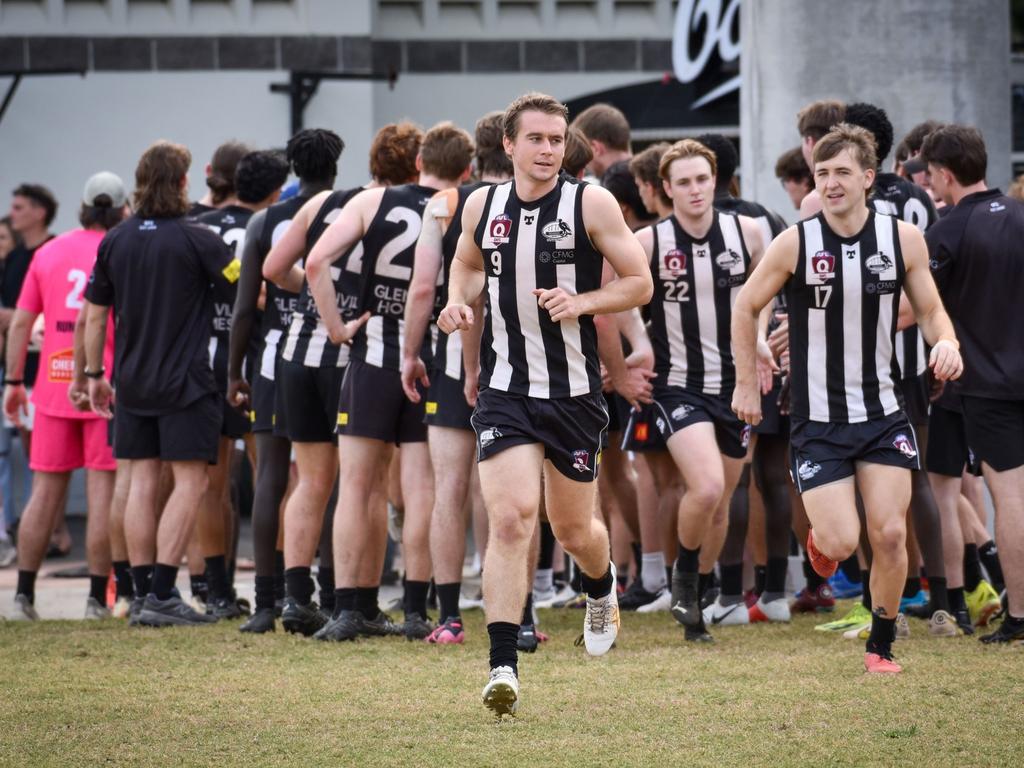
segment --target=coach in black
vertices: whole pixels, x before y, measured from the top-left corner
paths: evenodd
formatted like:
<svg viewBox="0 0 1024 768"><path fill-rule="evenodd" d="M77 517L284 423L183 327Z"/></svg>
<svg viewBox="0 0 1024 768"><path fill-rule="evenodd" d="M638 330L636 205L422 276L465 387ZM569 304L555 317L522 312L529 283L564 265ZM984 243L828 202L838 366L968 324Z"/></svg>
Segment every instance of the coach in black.
<svg viewBox="0 0 1024 768"><path fill-rule="evenodd" d="M156 626L199 624L217 620L195 612L173 591L177 573L207 486L207 465L216 461L222 408L208 353L214 287L237 281L239 266L220 237L207 228L187 222L187 173L192 157L185 146L160 141L145 151L136 169L135 214L113 230L103 239L85 296L87 300L86 350L90 400L96 413L112 418L113 389L101 364L108 312L112 305L116 314L115 353L117 416L114 425L114 456L132 461L132 478L125 528L137 593L146 596L136 622ZM157 508L161 461L169 463L174 479L174 487L161 516Z"/></svg>
<svg viewBox="0 0 1024 768"><path fill-rule="evenodd" d="M974 128L949 124L937 129L926 138L921 151L937 196L954 208L928 231L926 236L934 278L963 345L964 371L956 389L962 397L968 443L981 461L983 472L995 502L997 543L1006 579L1008 610L1000 629L980 639L987 643L1005 643L1024 639L1024 336L1020 333L1024 325L1024 258L1020 250L1024 237L1024 204L985 186L987 155L982 135Z"/></svg>

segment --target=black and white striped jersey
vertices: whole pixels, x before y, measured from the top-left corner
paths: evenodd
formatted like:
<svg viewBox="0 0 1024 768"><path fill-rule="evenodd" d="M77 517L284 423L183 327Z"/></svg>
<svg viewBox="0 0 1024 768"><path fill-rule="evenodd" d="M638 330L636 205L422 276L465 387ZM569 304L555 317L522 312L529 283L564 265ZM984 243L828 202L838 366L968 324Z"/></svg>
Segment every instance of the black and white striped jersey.
<svg viewBox="0 0 1024 768"><path fill-rule="evenodd" d="M877 212L892 216L915 225L922 233L939 219L934 205L926 190L893 173L880 173L876 175L871 202ZM922 375L927 367L927 348L918 327L914 325L897 333L895 344L897 360L900 366L901 378L907 379Z"/></svg>
<svg viewBox="0 0 1024 768"><path fill-rule="evenodd" d="M347 264L346 269L358 276L359 286L358 313L370 311L371 317L352 341L352 357L377 367L399 371L401 367L401 351L404 334L404 314L411 278L416 244L421 230L424 208L438 190L416 184L407 184L386 189L376 213L360 243L362 247Z"/></svg>
<svg viewBox="0 0 1024 768"><path fill-rule="evenodd" d="M586 185L561 176L553 189L536 201L520 201L513 181L495 185L488 191L480 221L473 238L482 252L486 275L486 313L481 352L480 386L507 392L542 399L575 397L601 391L596 329L591 315L553 323L547 310L541 309L533 290L559 287L573 295L600 289L603 258L587 235L582 212L582 198Z"/></svg>
<svg viewBox="0 0 1024 768"><path fill-rule="evenodd" d="M482 186L486 186L488 182L478 182L460 186L457 190L457 199L448 225L442 237L442 281L438 288L435 302L434 323L441 310L447 305L449 278L459 239L462 233L462 215L466 201L471 193ZM438 333L434 344L433 357L433 371L461 381L464 377L462 332L450 334Z"/></svg>
<svg viewBox="0 0 1024 768"><path fill-rule="evenodd" d="M265 305L260 324L260 333L263 343L260 353L258 373L266 379L274 380L274 367L281 339L288 329L300 295L280 288L270 280L265 280ZM288 229L294 217L309 198L305 196L296 196L268 207L264 213L264 223L259 235L258 248L264 258Z"/></svg>
<svg viewBox="0 0 1024 768"><path fill-rule="evenodd" d="M788 300L791 379L791 415L816 422L857 423L898 412L902 405L898 388L899 370L894 351L899 302L905 275L896 218L870 210L864 228L855 237L841 238L830 229L822 213L798 223L799 247L797 267L785 286Z"/></svg>
<svg viewBox="0 0 1024 768"><path fill-rule="evenodd" d="M715 209L726 212L752 218L760 230L763 245L766 249L770 242L785 230L786 224L780 216L758 203L738 198L725 194L714 199L713 204Z"/></svg>
<svg viewBox="0 0 1024 768"><path fill-rule="evenodd" d="M309 289L308 283L304 280L281 352L283 360L317 368L344 367L349 360L349 347L345 345L336 345L330 342L326 329ZM343 266L360 252L361 244L357 245L340 257L330 266L330 274L335 289L339 311L345 321L355 318L358 299L358 275L345 270ZM307 230L306 249L307 254L330 224L339 216L342 208L363 189L356 188L351 190L340 190L332 192L324 201Z"/></svg>
<svg viewBox="0 0 1024 768"><path fill-rule="evenodd" d="M655 290L650 306L649 333L655 353L655 383L664 386L674 386L713 395L728 395L735 386L735 368L731 345L731 319L732 307L740 289L746 281L751 259L736 215L716 210L711 228L700 241L684 231L674 215L653 225L653 251L650 263Z"/></svg>
<svg viewBox="0 0 1024 768"><path fill-rule="evenodd" d="M211 363L219 390L223 393L227 391L227 376L229 349L229 339L236 288L236 284L232 284L230 292L214 292L212 328L209 344L209 352ZM244 245L247 224L253 213L250 209L239 206L228 206L199 215L195 222L214 230L231 249L237 260ZM251 360L258 351L255 347L259 337L249 339L247 358Z"/></svg>

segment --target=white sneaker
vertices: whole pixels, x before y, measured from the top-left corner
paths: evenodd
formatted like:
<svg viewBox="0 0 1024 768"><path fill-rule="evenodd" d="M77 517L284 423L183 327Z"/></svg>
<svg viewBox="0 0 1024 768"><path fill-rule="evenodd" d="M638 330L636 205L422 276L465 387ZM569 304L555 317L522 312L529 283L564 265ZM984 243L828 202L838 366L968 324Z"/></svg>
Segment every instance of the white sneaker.
<svg viewBox="0 0 1024 768"><path fill-rule="evenodd" d="M198 614L207 614L207 604L197 595L192 595L189 600L188 603Z"/></svg>
<svg viewBox="0 0 1024 768"><path fill-rule="evenodd" d="M762 596L749 610L750 623L763 622L769 622L788 623L791 619L791 612L788 600L783 598L765 602Z"/></svg>
<svg viewBox="0 0 1024 768"><path fill-rule="evenodd" d="M855 626L843 632L844 639L852 640L861 639L866 640L870 632L871 624L870 622L857 626Z"/></svg>
<svg viewBox="0 0 1024 768"><path fill-rule="evenodd" d="M741 598L739 602L726 606L721 603L721 596L703 610L703 619L706 625L719 625L723 626L738 625L746 625L750 623L748 608Z"/></svg>
<svg viewBox="0 0 1024 768"><path fill-rule="evenodd" d="M117 598L113 607L111 613L114 618L126 618L129 616L131 604L131 599L122 596Z"/></svg>
<svg viewBox="0 0 1024 768"><path fill-rule="evenodd" d="M600 656L606 653L612 646L616 639L620 624L616 583L616 570L613 562L610 566L611 579L613 583L611 590L607 596L600 598L587 597L583 636L586 650L591 656Z"/></svg>
<svg viewBox="0 0 1024 768"><path fill-rule="evenodd" d="M671 593L667 585L660 589L655 600L642 606L637 609L637 613L649 613L661 611L669 611L671 607Z"/></svg>
<svg viewBox="0 0 1024 768"><path fill-rule="evenodd" d="M14 598L14 611L7 617L11 620L16 621L36 621L40 618L32 603L25 594L17 594Z"/></svg>
<svg viewBox="0 0 1024 768"><path fill-rule="evenodd" d="M5 568L13 564L17 557L17 552L13 543L8 538L0 538L0 568Z"/></svg>
<svg viewBox="0 0 1024 768"><path fill-rule="evenodd" d="M533 604L534 608L552 608L558 594L553 586L544 590L533 589Z"/></svg>
<svg viewBox="0 0 1024 768"><path fill-rule="evenodd" d="M93 597L87 598L84 618L88 620L101 620L111 618L111 612L107 607L103 605Z"/></svg>
<svg viewBox="0 0 1024 768"><path fill-rule="evenodd" d="M932 636L941 637L956 637L962 634L954 618L947 612L943 610L938 610L933 614L929 620L929 632Z"/></svg>
<svg viewBox="0 0 1024 768"><path fill-rule="evenodd" d="M571 584L567 583L557 591L552 601L552 607L560 608L572 602L578 597L578 593L572 588Z"/></svg>
<svg viewBox="0 0 1024 768"><path fill-rule="evenodd" d="M484 705L494 713L496 717L500 718L504 715L514 715L517 711L519 692L519 681L513 669L508 666L502 666L491 669L489 683L483 688L482 697Z"/></svg>
<svg viewBox="0 0 1024 768"><path fill-rule="evenodd" d="M484 604L482 592L479 589L476 596L467 596L463 594L460 594L459 603L459 610L465 610L482 609Z"/></svg>
<svg viewBox="0 0 1024 768"><path fill-rule="evenodd" d="M902 613L898 613L895 622L895 639L905 639L910 637L910 628L906 616ZM856 627L844 632L843 637L846 639L855 639L866 640L869 638L872 624L869 622L860 627Z"/></svg>

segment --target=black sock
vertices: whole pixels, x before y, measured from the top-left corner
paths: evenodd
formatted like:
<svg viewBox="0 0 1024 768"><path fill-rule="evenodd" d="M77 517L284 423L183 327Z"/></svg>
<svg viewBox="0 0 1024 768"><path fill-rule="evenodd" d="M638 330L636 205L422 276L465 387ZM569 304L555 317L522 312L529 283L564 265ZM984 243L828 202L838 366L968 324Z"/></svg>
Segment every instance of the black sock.
<svg viewBox="0 0 1024 768"><path fill-rule="evenodd" d="M256 609L273 609L275 601L275 580L273 576L255 576L255 605Z"/></svg>
<svg viewBox="0 0 1024 768"><path fill-rule="evenodd" d="M428 581L414 581L406 579L405 586L403 605L406 616L416 614L425 620L427 616L426 608L427 594L430 586Z"/></svg>
<svg viewBox="0 0 1024 768"><path fill-rule="evenodd" d="M105 575L99 576L90 574L90 592L89 596L104 606L106 605L106 595L108 587L109 575Z"/></svg>
<svg viewBox="0 0 1024 768"><path fill-rule="evenodd" d="M442 622L452 619L460 618L459 603L461 588L461 582L452 582L454 583L436 584L440 608L439 611Z"/></svg>
<svg viewBox="0 0 1024 768"><path fill-rule="evenodd" d="M491 669L501 666L510 666L514 673L518 676L517 655L517 646L519 625L508 622L493 622L486 625L490 641L490 665Z"/></svg>
<svg viewBox="0 0 1024 768"><path fill-rule="evenodd" d="M131 570L129 561L117 561L112 563L114 572L116 593L117 597L131 599L134 595L134 590L131 578Z"/></svg>
<svg viewBox="0 0 1024 768"><path fill-rule="evenodd" d="M872 600L870 586L870 570L861 570L861 582L863 591L862 598L863 605L870 611L872 610Z"/></svg>
<svg viewBox="0 0 1024 768"><path fill-rule="evenodd" d="M154 567L151 585L151 593L160 601L171 599L179 568L175 566L158 563Z"/></svg>
<svg viewBox="0 0 1024 768"><path fill-rule="evenodd" d="M205 573L199 574L190 574L190 589L192 596L200 599L204 602L207 602L209 595L209 587Z"/></svg>
<svg viewBox="0 0 1024 768"><path fill-rule="evenodd" d="M891 645L895 638L895 618L886 618L873 612L870 633L866 645L867 652L877 654L885 658L891 658Z"/></svg>
<svg viewBox="0 0 1024 768"><path fill-rule="evenodd" d="M235 593L234 586L237 561L237 557L232 557L226 564L226 583L227 593L230 598L235 598Z"/></svg>
<svg viewBox="0 0 1024 768"><path fill-rule="evenodd" d="M713 572L699 574L698 581L698 599L702 600L706 592L713 582L714 576L714 572Z"/></svg>
<svg viewBox="0 0 1024 768"><path fill-rule="evenodd" d="M144 565L138 566L132 565L131 570L132 578L134 585L136 597L143 598L150 592L154 569L154 565Z"/></svg>
<svg viewBox="0 0 1024 768"><path fill-rule="evenodd" d="M317 581L319 588L320 605L329 613L333 614L334 604L335 581L333 568L329 567L319 566L317 574Z"/></svg>
<svg viewBox="0 0 1024 768"><path fill-rule="evenodd" d="M671 586L672 581L672 577L673 565L666 565L665 569L666 577L666 584Z"/></svg>
<svg viewBox="0 0 1024 768"><path fill-rule="evenodd" d="M540 542L537 569L544 569L553 568L554 552L556 541L550 523L544 522L540 522Z"/></svg>
<svg viewBox="0 0 1024 768"><path fill-rule="evenodd" d="M905 598L912 598L918 594L921 590L921 581L920 577L908 577L905 581L902 597Z"/></svg>
<svg viewBox="0 0 1024 768"><path fill-rule="evenodd" d="M282 600L285 596L285 579L284 575L285 569L284 553L280 550L275 550L274 581L275 599Z"/></svg>
<svg viewBox="0 0 1024 768"><path fill-rule="evenodd" d="M528 591L521 619L521 625L534 625L533 612L533 598L532 591Z"/></svg>
<svg viewBox="0 0 1024 768"><path fill-rule="evenodd" d="M640 575L642 567L642 547L640 542L631 542L631 548L635 565L636 573Z"/></svg>
<svg viewBox="0 0 1024 768"><path fill-rule="evenodd" d="M618 585L624 587L627 585L628 577L628 565L621 568L617 568L616 576L615 579Z"/></svg>
<svg viewBox="0 0 1024 768"><path fill-rule="evenodd" d="M933 613L940 610L950 612L950 605L947 584L947 579L944 577L929 577L929 588L930 610Z"/></svg>
<svg viewBox="0 0 1024 768"><path fill-rule="evenodd" d="M840 563L840 568L851 583L860 583L861 573L856 553Z"/></svg>
<svg viewBox="0 0 1024 768"><path fill-rule="evenodd" d="M742 562L737 564L720 564L721 578L721 595L724 597L742 597L743 566Z"/></svg>
<svg viewBox="0 0 1024 768"><path fill-rule="evenodd" d="M311 602L314 588L310 567L295 567L284 570L286 594L302 606Z"/></svg>
<svg viewBox="0 0 1024 768"><path fill-rule="evenodd" d="M693 549L689 549L685 547L680 543L678 547L676 567L679 572L691 574L699 572L699 559L700 547Z"/></svg>
<svg viewBox="0 0 1024 768"><path fill-rule="evenodd" d="M216 599L229 599L228 583L226 565L226 559L225 555L218 555L205 558L206 567L205 572L211 598Z"/></svg>
<svg viewBox="0 0 1024 768"><path fill-rule="evenodd" d="M763 591L772 596L772 600L785 595L785 589L786 579L788 572L788 557L770 558L767 560L765 584Z"/></svg>
<svg viewBox="0 0 1024 768"><path fill-rule="evenodd" d="M989 576L989 580L997 592L1002 592L1005 587L1005 582L995 542L989 541L978 547L978 554Z"/></svg>
<svg viewBox="0 0 1024 768"><path fill-rule="evenodd" d="M964 587L967 592L972 592L976 589L982 578L981 567L978 548L976 544L966 544L964 550L964 561L963 565L964 575Z"/></svg>
<svg viewBox="0 0 1024 768"><path fill-rule="evenodd" d="M824 583L824 580L813 568L805 552L802 565L808 592L816 592L819 587Z"/></svg>
<svg viewBox="0 0 1024 768"><path fill-rule="evenodd" d="M615 586L610 567L605 574L598 578L592 578L581 571L581 586L582 590L588 597L596 599L607 597Z"/></svg>
<svg viewBox="0 0 1024 768"><path fill-rule="evenodd" d="M948 588L947 592L950 609L954 615L958 612L967 610L965 599L965 590L962 586L958 588Z"/></svg>
<svg viewBox="0 0 1024 768"><path fill-rule="evenodd" d="M754 593L759 597L765 590L767 567L762 565L755 565L753 569L754 573ZM724 582L724 575L723 577L723 584Z"/></svg>
<svg viewBox="0 0 1024 768"><path fill-rule="evenodd" d="M356 610L362 613L364 617L371 620L376 618L380 612L378 604L379 587L356 587Z"/></svg>
<svg viewBox="0 0 1024 768"><path fill-rule="evenodd" d="M17 583L16 594L24 595L28 598L30 603L34 603L35 592L34 589L37 575L36 571L19 570L17 576Z"/></svg>
<svg viewBox="0 0 1024 768"><path fill-rule="evenodd" d="M578 564L573 560L571 561L572 569L572 575L570 583L573 590L578 593L582 592L581 579L582 581L582 572Z"/></svg>
<svg viewBox="0 0 1024 768"><path fill-rule="evenodd" d="M357 588L336 588L334 592L334 606L333 617L337 617L343 611L355 611L357 600Z"/></svg>

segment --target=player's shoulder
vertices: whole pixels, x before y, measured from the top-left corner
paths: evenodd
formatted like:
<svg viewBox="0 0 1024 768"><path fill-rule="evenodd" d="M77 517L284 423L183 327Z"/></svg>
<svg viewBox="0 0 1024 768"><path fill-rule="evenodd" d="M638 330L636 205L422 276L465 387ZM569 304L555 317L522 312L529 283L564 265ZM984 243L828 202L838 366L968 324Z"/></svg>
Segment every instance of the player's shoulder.
<svg viewBox="0 0 1024 768"><path fill-rule="evenodd" d="M800 239L800 221L783 229L766 247L766 252L777 253L785 255L796 255L799 249Z"/></svg>

